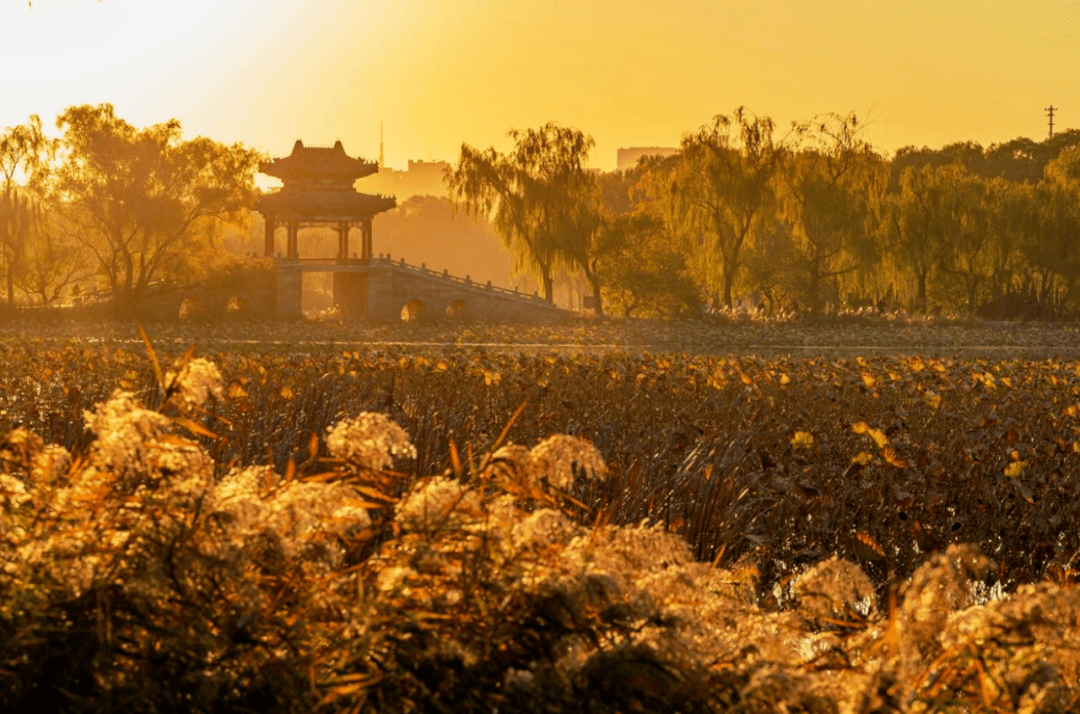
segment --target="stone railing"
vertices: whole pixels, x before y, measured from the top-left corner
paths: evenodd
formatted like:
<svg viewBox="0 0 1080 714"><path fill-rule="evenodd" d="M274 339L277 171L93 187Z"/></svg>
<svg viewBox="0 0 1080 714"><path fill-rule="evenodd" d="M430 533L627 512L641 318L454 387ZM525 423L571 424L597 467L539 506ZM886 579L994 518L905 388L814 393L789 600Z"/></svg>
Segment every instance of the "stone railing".
<svg viewBox="0 0 1080 714"><path fill-rule="evenodd" d="M393 260L387 255L380 255L367 260L354 257L345 259L299 258L277 258L283 263L298 264L302 270L305 265L316 266L338 266L382 268L390 269L415 275L447 281L461 287L524 301L543 307L557 308L534 292L530 294L521 292L517 288L511 289L495 286L490 281L479 283L471 280L470 276L461 277L449 274L448 270L437 271L427 268L425 262L418 265L408 263L403 259Z"/></svg>

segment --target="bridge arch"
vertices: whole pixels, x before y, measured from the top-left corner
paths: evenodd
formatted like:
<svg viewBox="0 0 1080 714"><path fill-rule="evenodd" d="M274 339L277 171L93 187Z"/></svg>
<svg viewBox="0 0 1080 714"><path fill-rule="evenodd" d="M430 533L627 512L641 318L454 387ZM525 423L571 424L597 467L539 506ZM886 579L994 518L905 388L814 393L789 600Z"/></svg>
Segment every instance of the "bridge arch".
<svg viewBox="0 0 1080 714"><path fill-rule="evenodd" d="M405 303L402 307L400 313L401 320L406 321L416 321L424 318L427 307L425 303L419 299L414 298Z"/></svg>
<svg viewBox="0 0 1080 714"><path fill-rule="evenodd" d="M468 312L468 303L463 299L456 299L447 305L445 312L445 317L452 319L460 319L465 317Z"/></svg>
<svg viewBox="0 0 1080 714"><path fill-rule="evenodd" d="M227 317L242 317L249 316L252 312L252 302L249 295L245 292L241 291L231 295L226 302L225 309L225 313Z"/></svg>
<svg viewBox="0 0 1080 714"><path fill-rule="evenodd" d="M202 320L207 317L207 310L205 305L201 299L195 295L186 295L179 305L178 312L179 321L184 323Z"/></svg>

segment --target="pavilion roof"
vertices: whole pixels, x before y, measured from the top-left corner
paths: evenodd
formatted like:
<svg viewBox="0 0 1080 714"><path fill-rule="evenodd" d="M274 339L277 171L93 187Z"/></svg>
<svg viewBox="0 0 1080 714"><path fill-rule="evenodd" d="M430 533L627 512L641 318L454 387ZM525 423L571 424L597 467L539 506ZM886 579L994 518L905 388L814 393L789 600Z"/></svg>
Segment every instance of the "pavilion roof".
<svg viewBox="0 0 1080 714"><path fill-rule="evenodd" d="M331 147L305 147L301 140L297 140L290 155L260 164L260 172L284 180L294 178L321 177L349 178L356 179L374 174L378 171L378 163L348 156L343 147L342 142L338 141Z"/></svg>
<svg viewBox="0 0 1080 714"><path fill-rule="evenodd" d="M375 214L397 207L395 198L348 191L291 191L283 190L259 196L256 201L256 210L268 217L276 220L325 221L355 221L371 219Z"/></svg>

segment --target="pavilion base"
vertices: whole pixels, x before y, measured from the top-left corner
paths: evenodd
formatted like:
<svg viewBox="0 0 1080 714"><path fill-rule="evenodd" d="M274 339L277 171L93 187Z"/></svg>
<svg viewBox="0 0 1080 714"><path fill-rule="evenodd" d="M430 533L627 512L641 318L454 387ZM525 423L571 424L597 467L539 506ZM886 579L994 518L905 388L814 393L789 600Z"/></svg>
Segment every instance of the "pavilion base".
<svg viewBox="0 0 1080 714"><path fill-rule="evenodd" d="M368 275L363 273L351 273L339 272L333 274L333 298L334 304L339 310L343 320L355 320L364 319L367 315L368 287Z"/></svg>
<svg viewBox="0 0 1080 714"><path fill-rule="evenodd" d="M275 268L275 317L280 320L292 321L302 319L302 271L298 261L277 260Z"/></svg>

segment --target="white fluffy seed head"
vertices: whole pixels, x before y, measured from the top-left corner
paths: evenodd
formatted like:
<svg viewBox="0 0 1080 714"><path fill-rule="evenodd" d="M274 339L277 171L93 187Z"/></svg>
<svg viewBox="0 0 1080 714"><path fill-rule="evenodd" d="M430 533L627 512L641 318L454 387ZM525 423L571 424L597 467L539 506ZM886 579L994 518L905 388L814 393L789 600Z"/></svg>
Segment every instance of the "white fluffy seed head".
<svg viewBox="0 0 1080 714"><path fill-rule="evenodd" d="M105 402L96 405L93 411L84 411L84 418L88 429L96 434L97 438L92 447L92 463L96 466L111 471L121 477L144 478L158 470L157 460L159 439L171 430L171 421L160 413L145 408L131 392L118 390Z"/></svg>
<svg viewBox="0 0 1080 714"><path fill-rule="evenodd" d="M397 505L395 519L402 528L409 531L420 531L440 527L453 527L460 526L474 519L481 509L478 495L455 479L444 477L431 477L415 485Z"/></svg>
<svg viewBox="0 0 1080 714"><path fill-rule="evenodd" d="M607 474L607 467L601 455L591 443L566 434L558 434L549 437L533 448L530 452L533 473L538 478L559 489L567 489L572 486L577 476L581 475L590 480L597 480Z"/></svg>
<svg viewBox="0 0 1080 714"><path fill-rule="evenodd" d="M362 412L353 418L342 420L328 430L327 446L332 455L343 460L351 467L358 470L382 470L391 466L395 458L416 458L416 450L404 429L384 414L372 412Z"/></svg>
<svg viewBox="0 0 1080 714"><path fill-rule="evenodd" d="M222 377L216 365L212 362L203 358L197 358L188 361L178 372L170 370L165 375L165 384L174 384L181 401L188 406L204 406L211 396L216 400L222 400L224 395Z"/></svg>
<svg viewBox="0 0 1080 714"><path fill-rule="evenodd" d="M537 480L534 471L530 450L523 446L510 443L501 447L492 454L484 468L484 475L489 478L505 478L523 484L532 484Z"/></svg>
<svg viewBox="0 0 1080 714"><path fill-rule="evenodd" d="M853 612L866 616L873 610L874 596L873 583L858 565L834 556L809 568L796 578L793 584L793 590L798 600L800 612L810 620L824 619L847 620Z"/></svg>

